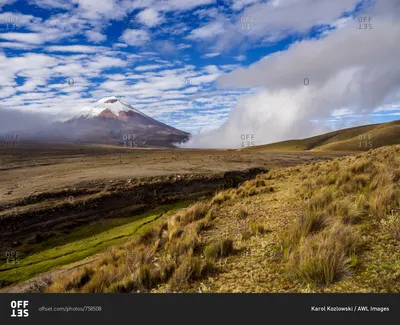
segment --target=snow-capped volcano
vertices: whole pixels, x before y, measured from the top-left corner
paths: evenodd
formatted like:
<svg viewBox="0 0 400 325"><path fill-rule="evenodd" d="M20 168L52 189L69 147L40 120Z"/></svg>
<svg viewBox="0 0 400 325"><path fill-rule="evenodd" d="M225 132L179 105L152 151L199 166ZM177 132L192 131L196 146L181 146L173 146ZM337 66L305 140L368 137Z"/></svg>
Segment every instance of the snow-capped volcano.
<svg viewBox="0 0 400 325"><path fill-rule="evenodd" d="M122 100L114 96L110 97L107 97L100 100L94 104L92 108L90 108L89 115L90 116L97 116L101 114L106 110L111 111L109 112L113 114L118 117L121 112L133 112L139 114L143 116L148 117L148 116L141 112Z"/></svg>
<svg viewBox="0 0 400 325"><path fill-rule="evenodd" d="M188 140L189 134L160 122L141 112L122 100L114 96L101 99L90 107L85 108L86 113L62 123L62 127L67 127L71 130L68 131L74 141L96 143L118 144L125 146L171 146L175 143L179 143Z"/></svg>

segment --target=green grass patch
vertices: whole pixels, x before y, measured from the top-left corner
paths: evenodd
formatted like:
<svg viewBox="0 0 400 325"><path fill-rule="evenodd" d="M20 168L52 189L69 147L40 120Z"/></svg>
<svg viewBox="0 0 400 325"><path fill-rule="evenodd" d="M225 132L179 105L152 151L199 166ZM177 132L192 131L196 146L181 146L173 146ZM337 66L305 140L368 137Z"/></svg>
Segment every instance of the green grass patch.
<svg viewBox="0 0 400 325"><path fill-rule="evenodd" d="M153 226L155 221L162 217L162 219L177 209L185 207L191 202L183 202L175 204L164 205L142 214L131 217L135 220L124 224L90 236L90 227L86 230L79 228L74 235L71 233L69 238L75 238L72 236L81 236L86 235L85 238L66 243L64 238L60 238L59 243L64 242L64 244L29 255L20 259L20 263L15 265L4 264L0 266L0 283L14 283L24 281L28 279L57 267L78 261L95 254L110 246L116 245L121 243L133 236L140 235L149 228Z"/></svg>

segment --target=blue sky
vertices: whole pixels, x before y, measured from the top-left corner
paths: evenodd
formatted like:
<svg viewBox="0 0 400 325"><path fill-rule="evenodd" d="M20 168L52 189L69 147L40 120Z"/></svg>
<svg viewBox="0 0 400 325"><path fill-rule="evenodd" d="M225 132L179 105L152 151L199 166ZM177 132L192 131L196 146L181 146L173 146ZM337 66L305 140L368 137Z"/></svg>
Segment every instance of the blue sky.
<svg viewBox="0 0 400 325"><path fill-rule="evenodd" d="M219 143L226 146L230 137L239 138L240 134L253 132L266 123L269 131L259 135L259 143L294 137L306 136L333 128L397 119L400 113L398 80L394 75L390 84L373 94L375 88L379 88L385 75L399 68L389 65L399 53L398 45L386 52L373 53L383 31L389 43L398 31L397 5L395 0L387 0L384 4L373 1L346 0L326 1L298 0L168 0L23 0L0 0L0 107L47 114L59 118L66 118L83 113L96 101L106 96L118 96L150 116L190 132L214 130L209 140L201 139L198 143ZM348 48L359 41L372 58L355 60L355 51ZM372 27L357 31L360 17L367 17ZM304 78L310 79L310 86L305 87ZM329 48L339 51L335 58L332 52Z"/></svg>

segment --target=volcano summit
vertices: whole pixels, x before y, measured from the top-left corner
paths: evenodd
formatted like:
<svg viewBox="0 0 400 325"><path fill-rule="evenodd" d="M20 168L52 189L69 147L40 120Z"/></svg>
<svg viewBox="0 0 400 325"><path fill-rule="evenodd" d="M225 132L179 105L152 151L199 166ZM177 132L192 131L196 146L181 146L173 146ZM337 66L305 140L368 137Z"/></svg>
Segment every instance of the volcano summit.
<svg viewBox="0 0 400 325"><path fill-rule="evenodd" d="M186 142L189 138L189 133L182 131L158 121L150 117L136 109L127 103L116 97L108 97L100 100L91 107L87 108L88 113L73 118L58 125L63 130L63 134L66 140L85 143L95 143L119 145L136 147L155 146L171 147L175 143Z"/></svg>

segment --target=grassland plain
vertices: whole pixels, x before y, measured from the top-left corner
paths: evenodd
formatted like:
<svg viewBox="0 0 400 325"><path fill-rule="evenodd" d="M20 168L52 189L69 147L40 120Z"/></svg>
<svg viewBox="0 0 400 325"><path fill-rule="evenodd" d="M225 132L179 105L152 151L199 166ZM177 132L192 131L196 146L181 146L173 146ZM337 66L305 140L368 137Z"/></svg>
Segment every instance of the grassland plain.
<svg viewBox="0 0 400 325"><path fill-rule="evenodd" d="M92 205L84 205L86 201L92 198L98 199L107 196L109 192L119 191L123 192L130 191L135 184L145 182L149 175L157 179L192 178L207 176L215 173L247 170L249 166L261 167L292 166L301 163L318 161L345 155L341 153L252 153L234 150L165 150L159 149L127 150L121 148L81 145L56 147L52 144L37 146L27 143L20 148L0 149L0 218L18 217L27 212L22 222L29 221L36 222L32 218L40 217L44 210L65 221L56 226L51 218L52 225L35 229L15 223L19 236L12 234L7 242L9 246L2 245L2 253L0 257L0 285L3 291L11 292L31 291L30 283L36 288L35 282L46 283L42 279L65 273L82 265L91 264L109 245L116 245L136 235L126 230L140 224L137 218L146 218L152 216L134 212L141 206L128 200L120 207L116 207L116 199L103 206L108 210L88 210ZM93 219L87 224L85 220L65 219L60 213L64 208L74 213L93 214ZM18 265L5 265L7 252L19 252ZM150 223L140 228L140 232L149 227ZM124 232L124 236L120 238L118 232ZM134 204L131 211L127 204ZM73 194L73 202L69 201ZM9 286L19 282L17 286Z"/></svg>
<svg viewBox="0 0 400 325"><path fill-rule="evenodd" d="M57 279L47 288L47 292L291 292L400 292L400 184L400 145L392 145L352 156L286 168L277 168L237 187L216 194L212 199L199 202L165 219L161 223L123 245L117 245L94 264Z"/></svg>

